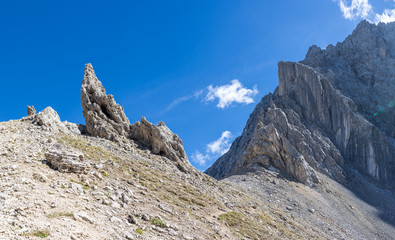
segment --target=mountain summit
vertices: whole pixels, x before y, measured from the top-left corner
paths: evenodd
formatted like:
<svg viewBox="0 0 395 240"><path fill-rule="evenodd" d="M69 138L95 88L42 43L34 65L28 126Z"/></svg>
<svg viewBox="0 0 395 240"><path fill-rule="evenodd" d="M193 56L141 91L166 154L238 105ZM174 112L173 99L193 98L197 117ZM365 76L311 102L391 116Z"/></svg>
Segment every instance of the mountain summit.
<svg viewBox="0 0 395 240"><path fill-rule="evenodd" d="M335 46L329 45L324 51L315 45L310 48L305 59L299 63L293 62L279 62L278 67L279 85L273 94L265 96L250 116L242 135L235 140L229 151L216 161L206 172L217 179L258 169L262 167L278 169L286 176L312 186L320 181L316 173L319 172L327 175L339 182L345 184L352 180L356 173L360 174L370 181L389 189L395 189L395 70L395 23L374 25L363 20L357 27L353 33Z"/></svg>

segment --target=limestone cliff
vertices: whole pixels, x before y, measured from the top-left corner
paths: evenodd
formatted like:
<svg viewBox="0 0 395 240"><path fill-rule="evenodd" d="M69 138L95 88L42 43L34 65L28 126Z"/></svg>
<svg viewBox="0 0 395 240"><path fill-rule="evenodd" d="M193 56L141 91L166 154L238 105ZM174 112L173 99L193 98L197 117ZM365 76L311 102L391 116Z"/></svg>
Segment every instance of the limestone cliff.
<svg viewBox="0 0 395 240"><path fill-rule="evenodd" d="M299 181L311 185L319 181L314 171L320 171L343 183L348 176L347 172L351 169L355 169L372 181L388 188L395 187L395 177L394 110L391 104L395 95L395 71L391 69L395 64L395 55L392 46L395 42L394 34L395 24L379 24L378 26L362 21L351 36L335 47L329 46L325 51L314 46L310 48L306 58L302 63L280 62L278 66L279 85L275 92L264 97L251 115L241 136L237 138L228 152L215 162L213 166L207 170L208 174L216 178L223 178L227 176L262 167L268 168L272 166L280 170L285 174ZM385 111L378 111L385 104Z"/></svg>

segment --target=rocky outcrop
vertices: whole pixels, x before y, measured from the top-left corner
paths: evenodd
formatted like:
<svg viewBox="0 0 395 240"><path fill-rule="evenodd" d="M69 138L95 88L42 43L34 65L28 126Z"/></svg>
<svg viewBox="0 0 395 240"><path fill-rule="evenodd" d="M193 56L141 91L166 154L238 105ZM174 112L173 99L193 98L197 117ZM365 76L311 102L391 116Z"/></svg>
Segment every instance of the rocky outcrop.
<svg viewBox="0 0 395 240"><path fill-rule="evenodd" d="M59 144L55 144L55 145L48 149L45 153L45 158L48 163L50 167L61 172L68 173L86 173L90 166L89 162L85 161L83 154L70 149L66 149Z"/></svg>
<svg viewBox="0 0 395 240"><path fill-rule="evenodd" d="M141 121L131 126L131 133L130 137L135 140L149 146L154 154L162 155L174 161L179 161L183 162L188 163L188 159L186 154L184 150L182 141L179 136L175 134L166 126L164 122L159 122L159 124L155 126L155 125L149 122L143 117L141 117Z"/></svg>
<svg viewBox="0 0 395 240"><path fill-rule="evenodd" d="M206 171L209 175L219 178L261 167L274 167L297 180L310 185L318 181L315 171L319 171L328 175L340 182L344 182L350 169L356 169L370 180L388 188L395 187L395 147L393 135L394 124L393 109L388 104L385 113L376 113L372 104L382 104L392 99L395 91L395 71L391 70L395 63L392 53L392 46L395 42L387 43L383 40L395 31L395 24L376 26L363 21L350 37L335 47L329 46L325 51L312 46L303 63L279 62L279 86L274 93L264 97L251 115L241 136L235 140L230 150L218 160ZM366 85L366 75L376 80Z"/></svg>
<svg viewBox="0 0 395 240"><path fill-rule="evenodd" d="M86 128L88 133L93 136L104 138L111 140L116 140L127 137L129 132L130 123L124 112L124 110L120 105L115 102L113 95L107 95L105 89L96 76L91 64L85 64L85 72L81 89L81 102L86 123Z"/></svg>
<svg viewBox="0 0 395 240"><path fill-rule="evenodd" d="M131 125L121 106L115 102L113 95L107 95L102 83L98 80L91 64L85 64L85 73L81 89L81 101L83 109L83 114L86 121L86 129L87 133L93 136L104 138L114 141L127 140L132 140L140 143L144 146L149 148L155 154L162 155L174 161L180 162L189 163L186 153L185 153L181 139L168 128L162 121L156 126L149 122L142 116L141 121Z"/></svg>
<svg viewBox="0 0 395 240"><path fill-rule="evenodd" d="M28 116L31 116L36 114L36 110L35 110L34 106L27 106L27 112Z"/></svg>
<svg viewBox="0 0 395 240"><path fill-rule="evenodd" d="M60 118L56 111L52 108L48 107L46 108L40 112L34 115L29 116L23 119L24 120L30 121L34 124L41 126L47 130L50 131L55 132L59 132L68 133L68 129L60 119Z"/></svg>

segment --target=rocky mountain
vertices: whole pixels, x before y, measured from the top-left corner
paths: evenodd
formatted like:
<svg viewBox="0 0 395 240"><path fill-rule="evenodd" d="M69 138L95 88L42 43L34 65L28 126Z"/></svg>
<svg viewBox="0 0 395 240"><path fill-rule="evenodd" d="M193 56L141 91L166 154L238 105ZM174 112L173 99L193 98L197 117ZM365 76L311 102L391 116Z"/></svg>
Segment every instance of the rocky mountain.
<svg viewBox="0 0 395 240"><path fill-rule="evenodd" d="M228 152L219 159L205 172L218 179L263 167L277 169L290 178L312 186L320 182L317 172L325 174L342 184L350 183L357 173L379 186L389 189L395 189L395 70L395 23L374 25L363 20L351 35L335 46L330 45L323 50L314 45L310 48L305 59L300 62L279 62L278 67L279 85L273 94L266 95L252 113L241 136L235 140Z"/></svg>
<svg viewBox="0 0 395 240"><path fill-rule="evenodd" d="M181 239L185 240L236 239L395 239L394 156L394 144L393 73L390 65L393 61L391 32L395 24L375 26L363 21L344 42L323 50L313 46L301 63L279 62L279 86L274 93L264 97L252 113L243 133L232 145L231 149L207 171L213 178L195 169L189 162L180 138L162 122L154 125L142 117L140 122L131 125L122 107L116 103L114 96L108 94L96 75L91 64L86 64L81 90L81 102L86 125L62 121L56 111L49 107L37 113L33 106L27 106L27 117L0 123L0 239L150 239Z"/></svg>

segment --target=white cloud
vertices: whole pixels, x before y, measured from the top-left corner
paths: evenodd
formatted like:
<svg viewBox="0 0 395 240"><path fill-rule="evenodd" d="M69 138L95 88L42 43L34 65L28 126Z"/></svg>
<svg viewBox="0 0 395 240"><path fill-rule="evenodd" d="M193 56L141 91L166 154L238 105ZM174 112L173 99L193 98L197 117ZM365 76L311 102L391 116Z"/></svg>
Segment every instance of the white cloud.
<svg viewBox="0 0 395 240"><path fill-rule="evenodd" d="M213 142L208 144L207 146L207 150L212 153L215 154L220 154L222 155L228 151L230 147L230 145L229 141L231 137L231 132L229 131L224 131L221 136L220 138Z"/></svg>
<svg viewBox="0 0 395 240"><path fill-rule="evenodd" d="M365 19L376 24L380 22L387 23L395 21L395 8L391 9L384 9L381 14L377 13L373 10L373 6L369 2L369 0L351 0L351 2L347 0L335 0L333 1L338 2L339 6L344 18L350 20L361 19ZM395 1L391 1L393 2L393 5Z"/></svg>
<svg viewBox="0 0 395 240"><path fill-rule="evenodd" d="M200 165L200 166L204 166L205 165L207 160L210 158L208 154L202 155L199 151L195 151L195 152L191 157L193 162L194 162Z"/></svg>
<svg viewBox="0 0 395 240"><path fill-rule="evenodd" d="M253 89L248 89L243 87L241 83L236 79L231 81L231 84L220 86L213 87L212 85L208 86L208 92L206 96L206 101L213 101L217 98L220 100L216 106L219 108L225 108L229 106L234 102L239 103L243 103L247 104L254 103L253 97L259 93L255 85Z"/></svg>
<svg viewBox="0 0 395 240"><path fill-rule="evenodd" d="M375 18L375 22L377 23L380 22L387 23L395 21L395 9L385 9L383 13L381 14L376 14Z"/></svg>
<svg viewBox="0 0 395 240"><path fill-rule="evenodd" d="M232 135L230 131L224 131L221 135L221 137L214 141L206 145L206 153L204 154L200 153L202 152L196 151L191 157L192 161L196 163L201 166L202 166L206 165L207 161L214 160L212 159L217 158L222 155L226 153L229 149L231 144L229 143L230 139L231 141Z"/></svg>
<svg viewBox="0 0 395 240"><path fill-rule="evenodd" d="M340 0L339 3L340 9L342 12L344 17L349 20L353 20L357 18L361 18L365 19L366 18L371 14L372 10L372 6L370 5L368 0L352 0L351 4L349 5L347 4L345 0Z"/></svg>

